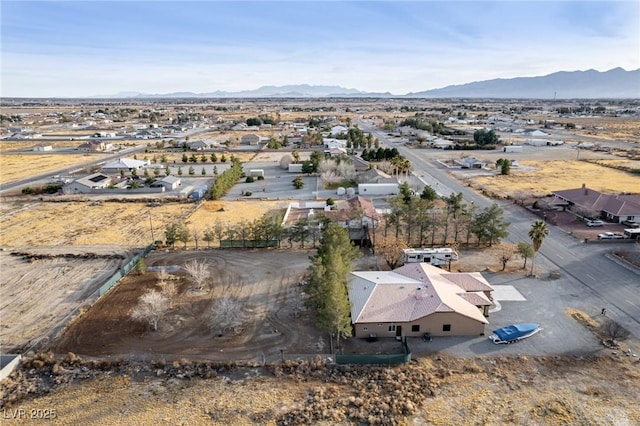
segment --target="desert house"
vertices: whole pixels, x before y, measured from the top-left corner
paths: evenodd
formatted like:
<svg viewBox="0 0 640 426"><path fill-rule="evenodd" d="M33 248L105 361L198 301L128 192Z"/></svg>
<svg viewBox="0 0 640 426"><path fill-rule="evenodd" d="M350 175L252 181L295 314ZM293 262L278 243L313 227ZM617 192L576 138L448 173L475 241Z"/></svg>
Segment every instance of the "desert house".
<svg viewBox="0 0 640 426"><path fill-rule="evenodd" d="M242 136L240 140L240 144L247 145L256 145L260 144L261 138L259 135L255 134L247 134Z"/></svg>
<svg viewBox="0 0 640 426"><path fill-rule="evenodd" d="M157 180L150 185L151 188L158 188L163 187L167 191L173 191L178 189L181 185L181 179L178 177L169 175Z"/></svg>
<svg viewBox="0 0 640 426"><path fill-rule="evenodd" d="M601 217L612 222L622 223L623 221L630 220L640 221L640 195L615 195L605 194L587 187L584 183L581 188L556 191L552 192L554 199L550 204L567 208L576 207L589 211L598 212Z"/></svg>
<svg viewBox="0 0 640 426"><path fill-rule="evenodd" d="M150 164L149 160L139 160L128 158L121 158L116 161L107 163L102 167L102 172L106 174L119 174L122 170L126 173L130 173L134 170L138 170L141 168Z"/></svg>
<svg viewBox="0 0 640 426"><path fill-rule="evenodd" d="M68 194L79 193L89 193L96 189L104 189L109 187L112 183L112 179L108 176L101 173L95 173L74 180L64 187L64 193Z"/></svg>
<svg viewBox="0 0 640 426"><path fill-rule="evenodd" d="M78 146L76 149L80 151L87 152L103 152L112 149L112 144L106 142L102 140L90 140Z"/></svg>
<svg viewBox="0 0 640 426"><path fill-rule="evenodd" d="M457 273L449 272L425 263L411 263L391 271L355 271L350 274L348 288L349 299L351 304L351 317L355 337L366 338L373 334L378 337L417 337L428 333L433 336L475 336L484 334L488 311L493 304L491 295L493 288L480 273Z"/></svg>
<svg viewBox="0 0 640 426"><path fill-rule="evenodd" d="M333 206L326 205L326 202L311 202L305 201L290 203L285 213L282 223L283 226L289 228L294 226L302 220L307 220L310 226L321 226L324 219L338 224L344 228L348 229L350 238L355 244L366 246L370 245L370 232L379 224L381 219L374 206L373 201L360 196L356 196L345 200L337 200Z"/></svg>

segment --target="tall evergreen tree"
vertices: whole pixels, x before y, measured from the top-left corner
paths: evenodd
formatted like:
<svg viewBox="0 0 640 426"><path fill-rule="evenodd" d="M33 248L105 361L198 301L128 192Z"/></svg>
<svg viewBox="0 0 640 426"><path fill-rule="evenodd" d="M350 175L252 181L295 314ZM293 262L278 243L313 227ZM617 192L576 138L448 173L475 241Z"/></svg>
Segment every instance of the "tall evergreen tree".
<svg viewBox="0 0 640 426"><path fill-rule="evenodd" d="M310 267L309 303L310 307L317 309L317 318L318 326L328 330L336 339L338 345L340 337L347 337L351 335L350 307L347 289L347 282L349 274L352 270L352 263L359 255L357 248L351 244L349 237L348 230L334 223L329 223L323 235L316 255L311 258L312 263Z"/></svg>

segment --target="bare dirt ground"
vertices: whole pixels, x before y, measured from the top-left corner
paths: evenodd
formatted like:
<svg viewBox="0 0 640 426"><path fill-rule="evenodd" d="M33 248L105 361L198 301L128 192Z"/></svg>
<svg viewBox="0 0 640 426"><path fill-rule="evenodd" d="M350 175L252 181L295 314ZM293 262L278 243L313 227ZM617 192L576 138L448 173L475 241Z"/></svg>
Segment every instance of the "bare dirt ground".
<svg viewBox="0 0 640 426"><path fill-rule="evenodd" d="M303 287L299 285L309 263L310 251L251 250L239 251L204 250L200 251L155 251L146 258L147 267L162 266L166 267L181 266L193 259L204 259L209 263L212 278L208 288L200 291L189 290L190 284L184 272L177 272L179 291L171 311L161 324L159 332L152 332L146 324L132 321L129 316L139 297L150 288L154 288L157 282L156 274L129 275L110 292L102 298L86 313L74 321L53 348L56 353L72 352L85 355L99 356L110 355L140 357L195 357L212 360L229 359L259 360L276 359L281 356L281 349L290 354L315 354L329 351L328 342L313 324L313 320L305 312ZM223 294L221 288L229 288L225 293L240 303L245 320L239 331L217 332L212 317L212 302Z"/></svg>
<svg viewBox="0 0 640 426"><path fill-rule="evenodd" d="M132 253L119 247L109 246L96 246L88 248L58 246L0 252L0 263L2 270L0 277L0 293L2 297L0 304L0 346L3 353L12 353L30 345L49 335L50 331L63 324L74 310L90 301L103 281L131 258Z"/></svg>

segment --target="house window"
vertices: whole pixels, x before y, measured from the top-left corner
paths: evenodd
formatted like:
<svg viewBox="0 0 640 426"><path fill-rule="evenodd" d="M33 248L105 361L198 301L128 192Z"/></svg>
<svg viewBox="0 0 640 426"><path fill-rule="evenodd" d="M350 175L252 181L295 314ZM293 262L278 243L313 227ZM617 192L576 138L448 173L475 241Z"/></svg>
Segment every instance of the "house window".
<svg viewBox="0 0 640 426"><path fill-rule="evenodd" d="M368 331L368 327L363 327L363 331Z"/></svg>
<svg viewBox="0 0 640 426"><path fill-rule="evenodd" d="M395 332L396 330L396 326L394 325L389 325L388 327L388 331L391 332Z"/></svg>
<svg viewBox="0 0 640 426"><path fill-rule="evenodd" d="M443 324L443 328L442 330L443 332L447 332L451 331L451 324Z"/></svg>
<svg viewBox="0 0 640 426"><path fill-rule="evenodd" d="M414 325L412 325L411 331L414 332L419 332L420 330L420 325L418 324Z"/></svg>

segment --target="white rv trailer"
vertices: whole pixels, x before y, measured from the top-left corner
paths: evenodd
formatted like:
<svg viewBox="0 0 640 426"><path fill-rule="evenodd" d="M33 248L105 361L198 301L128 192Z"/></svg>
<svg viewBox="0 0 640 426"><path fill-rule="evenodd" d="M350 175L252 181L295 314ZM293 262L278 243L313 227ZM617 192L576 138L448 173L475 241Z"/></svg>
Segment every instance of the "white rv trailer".
<svg viewBox="0 0 640 426"><path fill-rule="evenodd" d="M458 260L458 253L454 250L450 248L411 248L407 249L404 249L404 263L418 263L423 262L438 266L448 265L452 261Z"/></svg>

